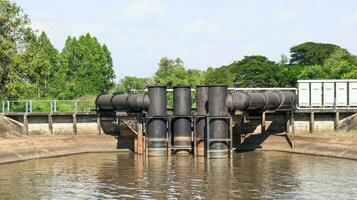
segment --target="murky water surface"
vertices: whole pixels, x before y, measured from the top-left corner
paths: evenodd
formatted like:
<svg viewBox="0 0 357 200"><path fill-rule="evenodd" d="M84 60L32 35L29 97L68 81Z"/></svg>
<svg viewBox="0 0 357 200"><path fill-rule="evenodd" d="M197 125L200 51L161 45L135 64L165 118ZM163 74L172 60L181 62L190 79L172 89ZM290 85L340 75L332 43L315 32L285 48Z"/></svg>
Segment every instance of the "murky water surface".
<svg viewBox="0 0 357 200"><path fill-rule="evenodd" d="M357 199L357 161L304 155L274 152L248 152L250 153L235 154L231 161L227 159L206 161L204 158L182 157L175 156L169 159L165 158L145 158L136 156L132 154L108 153L86 154L36 160L0 165L0 199L141 199L280 199Z"/></svg>

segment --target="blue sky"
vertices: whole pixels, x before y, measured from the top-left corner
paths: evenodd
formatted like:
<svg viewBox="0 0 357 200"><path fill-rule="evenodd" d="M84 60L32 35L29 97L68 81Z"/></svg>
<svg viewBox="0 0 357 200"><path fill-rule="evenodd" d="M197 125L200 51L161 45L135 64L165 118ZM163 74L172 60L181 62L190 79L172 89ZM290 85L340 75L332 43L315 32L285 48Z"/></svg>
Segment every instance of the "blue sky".
<svg viewBox="0 0 357 200"><path fill-rule="evenodd" d="M68 35L77 36L88 32L97 37L100 42L107 44L112 53L117 80L127 75L144 77L154 75L160 58L166 56L172 58L180 57L185 63L185 67L204 70L208 67L218 67L240 59L245 55L262 54L273 60L278 61L281 54L289 55L289 47L307 41L334 43L340 45L357 55L357 1L349 0L332 1L322 0L226 0L195 1L189 0L164 1L156 0L140 0L136 1L118 0L55 0L15 0L31 18L33 27L38 30L44 30L48 35L56 48L62 49Z"/></svg>

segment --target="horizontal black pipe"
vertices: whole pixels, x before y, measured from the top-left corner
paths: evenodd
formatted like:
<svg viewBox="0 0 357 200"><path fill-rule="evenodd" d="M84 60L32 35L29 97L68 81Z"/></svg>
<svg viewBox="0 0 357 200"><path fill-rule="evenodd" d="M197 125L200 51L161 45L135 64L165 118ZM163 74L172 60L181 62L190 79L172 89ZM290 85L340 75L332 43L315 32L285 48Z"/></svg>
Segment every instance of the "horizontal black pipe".
<svg viewBox="0 0 357 200"><path fill-rule="evenodd" d="M296 98L296 94L292 91L267 91L263 92L253 92L249 93L241 92L230 93L227 98L227 105L230 112L239 111L260 111L269 110L284 109L291 108L292 105L295 105Z"/></svg>
<svg viewBox="0 0 357 200"><path fill-rule="evenodd" d="M116 93L112 95L107 94L101 95L98 96L96 100L96 107L100 110L107 110L126 111L143 111L148 109L150 102L150 100L147 94L140 94L132 93L128 94L120 93Z"/></svg>

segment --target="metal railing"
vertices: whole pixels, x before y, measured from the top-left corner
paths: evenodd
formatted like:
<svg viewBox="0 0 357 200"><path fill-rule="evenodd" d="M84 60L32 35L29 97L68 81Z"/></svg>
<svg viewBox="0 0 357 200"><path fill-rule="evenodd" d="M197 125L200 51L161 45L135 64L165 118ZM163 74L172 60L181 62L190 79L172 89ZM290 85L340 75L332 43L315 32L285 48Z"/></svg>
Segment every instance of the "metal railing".
<svg viewBox="0 0 357 200"><path fill-rule="evenodd" d="M54 113L58 112L75 112L73 113L82 112L87 112L95 110L95 102L92 100L23 100L11 101L5 100L7 101L1 101L1 111L2 113L25 112L27 113L38 112Z"/></svg>

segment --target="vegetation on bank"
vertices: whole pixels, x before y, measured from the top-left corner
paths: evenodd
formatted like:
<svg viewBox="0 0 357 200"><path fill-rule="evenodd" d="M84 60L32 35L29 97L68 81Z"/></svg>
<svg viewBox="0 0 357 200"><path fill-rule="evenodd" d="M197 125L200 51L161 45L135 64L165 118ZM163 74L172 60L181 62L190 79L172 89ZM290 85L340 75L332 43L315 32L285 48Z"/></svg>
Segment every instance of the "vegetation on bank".
<svg viewBox="0 0 357 200"><path fill-rule="evenodd" d="M161 59L154 77L141 78L128 76L123 78L117 89L126 91L127 93L131 89L143 89L148 85L153 83L170 86L175 85L189 85L193 86L205 84L224 84L229 86L244 87L295 87L298 79L352 79L357 78L357 57L341 47L333 44L326 44L310 42L306 42L290 48L290 61L286 55L282 55L279 62L270 61L266 56L258 55L246 56L240 60L235 61L230 64L216 68L210 67L205 71L190 69L185 69L183 61L179 58L171 59L165 57Z"/></svg>
<svg viewBox="0 0 357 200"><path fill-rule="evenodd" d="M7 0L0 0L0 99L6 100L33 99L77 99L84 96L95 96L101 93L118 91L119 90L127 92L133 89L141 90L150 85L157 84L171 87L175 85L188 85L195 86L205 84L225 84L229 86L246 87L293 87L298 79L320 79L357 78L357 57L341 47L333 44L327 44L308 42L291 47L289 56L283 54L280 61L275 62L262 55L256 55L246 56L227 65L211 67L204 71L186 68L181 58L172 59L164 57L159 61L157 71L153 77L138 77L126 76L116 86L111 54L106 45L99 42L97 38L88 33L78 37L68 36L63 49L59 51L52 44L45 32L39 33L30 28L30 22L29 18L18 5Z"/></svg>

